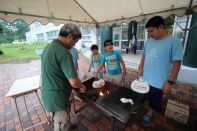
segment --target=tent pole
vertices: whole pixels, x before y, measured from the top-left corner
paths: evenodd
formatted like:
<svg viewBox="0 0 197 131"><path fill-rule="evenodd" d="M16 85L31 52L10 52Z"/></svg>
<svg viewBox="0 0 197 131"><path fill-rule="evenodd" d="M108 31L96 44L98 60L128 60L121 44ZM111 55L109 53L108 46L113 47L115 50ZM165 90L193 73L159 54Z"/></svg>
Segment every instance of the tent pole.
<svg viewBox="0 0 197 131"><path fill-rule="evenodd" d="M183 44L183 56L185 54L186 46L186 40L187 42L186 37L186 36L188 29L189 19L191 11L191 7L193 2L193 0L190 0L189 6L187 12L186 11L187 17L186 26L184 30Z"/></svg>
<svg viewBox="0 0 197 131"><path fill-rule="evenodd" d="M177 26L178 24L179 28L181 28L182 31L184 31L184 30L179 23L175 21L175 20L172 16L168 16L176 23Z"/></svg>

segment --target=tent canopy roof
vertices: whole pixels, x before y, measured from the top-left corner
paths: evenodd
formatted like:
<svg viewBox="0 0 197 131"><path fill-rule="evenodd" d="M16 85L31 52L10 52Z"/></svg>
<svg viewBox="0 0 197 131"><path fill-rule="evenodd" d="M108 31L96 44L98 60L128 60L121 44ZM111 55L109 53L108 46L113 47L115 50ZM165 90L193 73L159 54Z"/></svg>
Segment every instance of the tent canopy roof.
<svg viewBox="0 0 197 131"><path fill-rule="evenodd" d="M180 16L185 14L192 0L0 0L0 18L1 18L9 22L12 22L18 19L21 19L25 21L29 24L35 21L39 21L43 24L48 24L46 23L51 22L57 25L68 22L72 22L79 25L101 25L106 24L111 25L115 23L120 23L124 22L127 23L133 20L141 20L145 18L149 18L155 15L160 15L164 17L174 14ZM192 11L197 11L197 0L193 0L191 7Z"/></svg>

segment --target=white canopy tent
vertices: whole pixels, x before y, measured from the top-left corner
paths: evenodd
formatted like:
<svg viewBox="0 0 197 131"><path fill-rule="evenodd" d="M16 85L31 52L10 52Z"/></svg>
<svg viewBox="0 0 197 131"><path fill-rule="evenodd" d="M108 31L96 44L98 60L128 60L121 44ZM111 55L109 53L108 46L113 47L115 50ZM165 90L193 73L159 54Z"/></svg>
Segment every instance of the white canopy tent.
<svg viewBox="0 0 197 131"><path fill-rule="evenodd" d="M90 26L111 25L115 23L117 24L122 23L128 23L133 20L140 21L143 19L147 19L153 16L158 15L163 16L164 18L168 16L173 14L179 16L183 16L183 15L191 13L192 11L197 12L197 0L0 0L0 19L3 19L8 22L13 22L18 19L23 20L29 24L35 21L39 21L42 24L47 24L51 22L57 25L66 23L71 22L80 26L86 26L86 25ZM188 21L187 19L186 29L184 30L186 35ZM197 25L196 22L190 29ZM184 43L186 42L184 36ZM186 44L183 45L186 46Z"/></svg>
<svg viewBox="0 0 197 131"><path fill-rule="evenodd" d="M127 23L133 20L141 20L145 18L149 18L155 15L160 15L164 17L174 14L180 16L185 14L189 7L195 11L197 10L197 0L0 0L0 17L8 22L12 22L18 19L21 19L25 21L29 24L35 21L39 21L43 24L48 24L46 23L51 22L57 25L68 22L72 22L79 25L89 25L93 26L98 25L105 25L103 24L111 25L115 23L120 23L124 22Z"/></svg>

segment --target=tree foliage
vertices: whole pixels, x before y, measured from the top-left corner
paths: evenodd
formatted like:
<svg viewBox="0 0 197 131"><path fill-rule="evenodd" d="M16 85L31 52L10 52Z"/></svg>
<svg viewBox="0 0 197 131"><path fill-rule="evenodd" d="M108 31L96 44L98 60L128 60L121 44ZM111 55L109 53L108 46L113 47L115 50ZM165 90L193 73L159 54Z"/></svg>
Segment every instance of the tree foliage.
<svg viewBox="0 0 197 131"><path fill-rule="evenodd" d="M25 33L29 31L29 25L24 22L25 21L19 20L18 20L12 23L8 23L2 20L0 20L0 44L5 43L10 43L14 41L14 40L23 41L25 40Z"/></svg>
<svg viewBox="0 0 197 131"><path fill-rule="evenodd" d="M172 34L173 30L174 21L175 15L172 15L164 19L166 27L167 32L170 34Z"/></svg>

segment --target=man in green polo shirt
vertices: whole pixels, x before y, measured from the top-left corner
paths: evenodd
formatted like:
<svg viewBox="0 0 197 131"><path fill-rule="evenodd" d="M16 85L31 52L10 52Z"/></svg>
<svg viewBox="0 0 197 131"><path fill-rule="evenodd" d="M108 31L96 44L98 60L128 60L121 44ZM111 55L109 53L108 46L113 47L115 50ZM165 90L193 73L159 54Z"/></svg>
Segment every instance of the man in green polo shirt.
<svg viewBox="0 0 197 131"><path fill-rule="evenodd" d="M77 74L75 68L72 58L72 57L69 51L81 37L81 33L78 27L72 24L65 24L60 30L59 34L58 39L53 40L45 49L42 56L41 61L41 78L42 82L41 89L41 95L43 104L46 111L50 113L47 114L52 114L52 119L54 123L54 130L57 131L69 131L71 130L69 118L69 99L71 94L72 88L78 88L80 92L85 92L86 88L79 79Z"/></svg>

